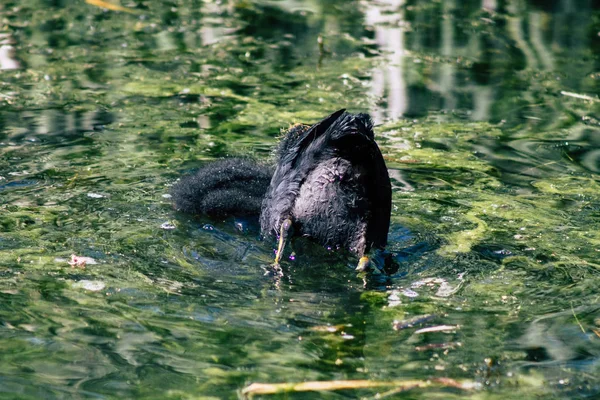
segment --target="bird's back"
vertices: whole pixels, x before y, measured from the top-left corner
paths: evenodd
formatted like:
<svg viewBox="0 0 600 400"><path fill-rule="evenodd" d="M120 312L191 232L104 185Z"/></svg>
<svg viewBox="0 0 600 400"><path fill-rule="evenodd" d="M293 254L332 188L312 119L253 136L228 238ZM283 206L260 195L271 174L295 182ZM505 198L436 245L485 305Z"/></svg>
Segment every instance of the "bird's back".
<svg viewBox="0 0 600 400"><path fill-rule="evenodd" d="M354 115L340 110L311 127L294 127L284 138L279 147L277 167L262 205L261 220L261 229L264 235L278 234L282 221L290 217L300 234L311 237L323 245L331 247L343 247L361 256L372 247L382 248L386 245L391 209L391 187L385 163L373 136L371 119L365 114Z"/></svg>

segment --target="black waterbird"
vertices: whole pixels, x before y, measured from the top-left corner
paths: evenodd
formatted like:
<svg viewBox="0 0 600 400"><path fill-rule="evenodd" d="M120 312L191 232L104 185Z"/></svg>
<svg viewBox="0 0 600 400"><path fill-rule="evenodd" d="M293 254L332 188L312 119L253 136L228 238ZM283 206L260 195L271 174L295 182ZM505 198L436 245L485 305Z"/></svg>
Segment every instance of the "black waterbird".
<svg viewBox="0 0 600 400"><path fill-rule="evenodd" d="M210 164L195 175L182 179L172 190L175 208L183 211L220 216L234 214L260 212L261 233L265 236L278 236L278 247L275 263L279 263L288 237L293 235L306 236L326 247L347 249L359 258L358 269L363 270L369 263L368 255L371 249L383 249L386 245L391 213L391 186L385 162L374 138L372 121L367 114L351 114L342 109L311 126L298 124L292 127L282 139L277 150L275 171L267 184L271 172L269 168L249 160L231 159Z"/></svg>

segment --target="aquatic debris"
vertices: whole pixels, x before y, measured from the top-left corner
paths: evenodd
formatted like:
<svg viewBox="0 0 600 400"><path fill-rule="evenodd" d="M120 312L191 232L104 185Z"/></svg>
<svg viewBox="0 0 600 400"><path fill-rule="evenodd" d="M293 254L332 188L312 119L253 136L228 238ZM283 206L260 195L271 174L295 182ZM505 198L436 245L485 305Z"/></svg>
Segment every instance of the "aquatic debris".
<svg viewBox="0 0 600 400"><path fill-rule="evenodd" d="M571 300L571 310L574 318L577 323L583 334L586 334L586 330L585 329L581 323L578 317L573 306L573 302Z"/></svg>
<svg viewBox="0 0 600 400"><path fill-rule="evenodd" d="M75 254L71 254L71 258L68 262L69 265L73 268L77 267L83 269L84 269L87 264L97 264L97 263L94 259L90 257L80 256L76 256Z"/></svg>
<svg viewBox="0 0 600 400"><path fill-rule="evenodd" d="M449 342L445 343L432 343L425 345L421 346L417 346L415 347L415 351L422 352L422 351L433 350L440 350L453 349L457 347L461 347L463 343L459 342Z"/></svg>
<svg viewBox="0 0 600 400"><path fill-rule="evenodd" d="M464 282L460 282L458 285L454 286L451 285L447 282L443 282L440 286L435 294L435 296L440 297L449 297L460 289L463 283Z"/></svg>
<svg viewBox="0 0 600 400"><path fill-rule="evenodd" d="M438 325L440 326L436 326L424 328L418 330L413 333L418 334L437 332L445 332L458 330L460 327L457 325Z"/></svg>
<svg viewBox="0 0 600 400"><path fill-rule="evenodd" d="M176 226L172 223L168 221L161 224L160 228L163 229L168 230L172 230L176 228Z"/></svg>
<svg viewBox="0 0 600 400"><path fill-rule="evenodd" d="M391 291L388 297L388 307L395 307L403 303L400 298L400 295L411 298L415 298L419 296L419 293L409 288L399 290L395 289Z"/></svg>
<svg viewBox="0 0 600 400"><path fill-rule="evenodd" d="M279 383L275 384L257 383L250 384L242 390L242 396L249 399L256 395L305 392L312 392L356 389L370 389L386 387L393 387L398 391L405 391L418 388L437 387L449 387L464 390L473 390L481 386L473 381L459 381L448 378L438 378L429 380L405 380L383 381L359 380L312 381L296 383Z"/></svg>
<svg viewBox="0 0 600 400"><path fill-rule="evenodd" d="M406 320L399 321L394 319L392 326L394 330L400 330L408 328L411 328L415 326L431 320L436 316L432 314L428 314L419 316Z"/></svg>
<svg viewBox="0 0 600 400"><path fill-rule="evenodd" d="M399 294L397 290L392 290L392 291L388 297L388 307L394 307L399 305L402 304Z"/></svg>
<svg viewBox="0 0 600 400"><path fill-rule="evenodd" d="M432 286L435 284L441 284L445 282L446 282L446 280L442 278L424 278L426 279L419 280L412 283L411 287L414 288L419 288L426 285L428 286Z"/></svg>
<svg viewBox="0 0 600 400"><path fill-rule="evenodd" d="M352 324L342 324L338 325L326 325L314 326L308 329L314 332L321 332L334 333L338 331L348 327L352 327Z"/></svg>
<svg viewBox="0 0 600 400"><path fill-rule="evenodd" d="M170 294L177 295L181 296L181 289L185 286L182 282L171 280L163 278L158 278L154 281L161 289Z"/></svg>
<svg viewBox="0 0 600 400"><path fill-rule="evenodd" d="M105 282L100 281L82 280L81 281L75 282L72 286L75 288L82 288L91 291L99 291L103 290L106 286Z"/></svg>
<svg viewBox="0 0 600 400"><path fill-rule="evenodd" d="M0 70L11 70L18 69L21 67L19 62L14 58L15 54L15 50L13 46L9 45L2 45L0 48Z"/></svg>
<svg viewBox="0 0 600 400"><path fill-rule="evenodd" d="M418 293L411 289L405 289L403 290L402 290L401 294L407 297L412 298L418 297L419 295Z"/></svg>
<svg viewBox="0 0 600 400"><path fill-rule="evenodd" d="M509 250L505 249L501 249L499 250L493 251L493 253L502 256L508 256L514 254Z"/></svg>
<svg viewBox="0 0 600 400"><path fill-rule="evenodd" d="M91 198L104 198L105 196L101 194L95 193L87 193L87 196Z"/></svg>
<svg viewBox="0 0 600 400"><path fill-rule="evenodd" d="M355 336L348 333L344 331L344 328L352 327L352 324L340 324L342 325L337 325L333 326L331 325L319 326L315 326L308 329L314 332L327 333L334 333L339 332L341 337L346 340L351 340L355 338Z"/></svg>
<svg viewBox="0 0 600 400"><path fill-rule="evenodd" d="M455 286L451 285L448 281L442 278L425 278L425 279L413 282L411 286L413 288L419 288L423 286L433 287L435 285L439 285L438 289L435 294L435 296L440 297L449 297L458 291L462 286L465 281L462 274L457 277L461 281Z"/></svg>
<svg viewBox="0 0 600 400"><path fill-rule="evenodd" d="M591 101L596 102L600 101L600 99L599 98L595 98L588 95L584 95L566 91L561 91L560 93L565 96L571 97L583 100Z"/></svg>
<svg viewBox="0 0 600 400"><path fill-rule="evenodd" d="M137 13L137 11L132 9L128 8L102 0L85 0L88 4L107 9L113 11L118 11L130 13Z"/></svg>

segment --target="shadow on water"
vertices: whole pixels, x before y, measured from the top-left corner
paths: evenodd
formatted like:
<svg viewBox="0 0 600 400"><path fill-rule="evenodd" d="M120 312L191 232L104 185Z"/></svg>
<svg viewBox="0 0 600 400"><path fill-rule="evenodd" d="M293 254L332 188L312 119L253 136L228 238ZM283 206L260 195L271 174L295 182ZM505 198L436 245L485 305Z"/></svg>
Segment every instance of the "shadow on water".
<svg viewBox="0 0 600 400"><path fill-rule="evenodd" d="M411 391L413 398L593 398L600 393L599 366L600 315L598 311L600 231L600 104L598 93L600 62L600 4L596 1L454 1L389 0L377 2L335 1L120 2L125 9L105 9L85 2L27 0L0 4L0 316L0 398L238 398L240 389L253 382L281 382L452 378L473 380L481 386L475 393L433 388ZM339 108L371 112L393 185L393 210L388 249L399 269L390 275L361 275L354 272L355 259L300 240L293 244L297 257L283 261L281 275L272 269L273 243L259 239L258 228L249 220L214 221L175 213L168 198L169 187L181 175L217 158L242 155L269 161L281 130L296 122L312 122ZM374 398L381 389L318 393L319 398ZM314 398L315 394L291 393L260 398Z"/></svg>

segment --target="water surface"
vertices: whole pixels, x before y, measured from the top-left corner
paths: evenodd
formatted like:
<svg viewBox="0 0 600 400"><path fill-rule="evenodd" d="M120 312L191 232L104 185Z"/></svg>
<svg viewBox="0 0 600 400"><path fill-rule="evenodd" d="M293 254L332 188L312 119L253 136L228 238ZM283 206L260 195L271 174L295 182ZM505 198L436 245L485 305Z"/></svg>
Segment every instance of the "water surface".
<svg viewBox="0 0 600 400"><path fill-rule="evenodd" d="M122 2L125 10L109 10L84 2L9 0L0 5L0 357L0 397L10 399L132 398L215 399L237 398L247 384L357 379L380 380L450 378L477 382L476 391L434 388L411 391L413 398L593 398L600 394L600 8L598 1L403 1L212 1ZM258 240L256 229L247 220L211 220L178 214L170 207L169 186L180 176L215 158L246 154L268 162L281 131L296 122L313 122L340 108L371 113L377 125L375 131L394 183L393 208L389 245L400 268L392 277L358 276L352 269L355 260L301 243L299 258L283 262L283 278L271 272L273 243ZM390 388L265 396L261 398L372 398ZM70 266L71 254L88 258L84 265ZM438 332L419 332L442 324L452 327Z"/></svg>

